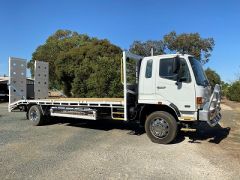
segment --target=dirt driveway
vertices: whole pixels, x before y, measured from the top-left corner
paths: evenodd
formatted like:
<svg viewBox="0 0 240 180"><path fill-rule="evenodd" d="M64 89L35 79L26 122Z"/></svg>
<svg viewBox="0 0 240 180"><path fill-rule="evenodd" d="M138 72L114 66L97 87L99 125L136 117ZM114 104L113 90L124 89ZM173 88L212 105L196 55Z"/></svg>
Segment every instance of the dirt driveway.
<svg viewBox="0 0 240 180"><path fill-rule="evenodd" d="M175 142L169 145L161 145L152 143L141 129L138 129L134 126L119 122L90 122L75 120L59 120L48 125L40 127L34 127L26 120L24 113L7 113L7 103L0 103L0 179L93 179L205 179L240 179L240 117L239 104L226 101L222 104L223 112L223 119L220 126L214 128L210 128L203 125L197 133L181 133Z"/></svg>

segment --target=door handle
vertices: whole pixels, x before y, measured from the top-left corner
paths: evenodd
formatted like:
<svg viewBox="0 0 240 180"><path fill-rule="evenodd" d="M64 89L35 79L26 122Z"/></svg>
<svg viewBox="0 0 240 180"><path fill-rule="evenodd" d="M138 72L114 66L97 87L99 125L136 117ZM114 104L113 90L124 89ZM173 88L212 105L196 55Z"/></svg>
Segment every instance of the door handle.
<svg viewBox="0 0 240 180"><path fill-rule="evenodd" d="M167 87L165 86L157 86L157 89L165 89Z"/></svg>

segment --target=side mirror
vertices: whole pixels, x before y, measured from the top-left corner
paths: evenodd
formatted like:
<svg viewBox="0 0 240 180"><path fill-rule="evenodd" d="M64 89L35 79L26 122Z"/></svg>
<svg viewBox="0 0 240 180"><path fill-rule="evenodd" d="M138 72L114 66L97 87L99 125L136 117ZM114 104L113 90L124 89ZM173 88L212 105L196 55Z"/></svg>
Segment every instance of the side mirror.
<svg viewBox="0 0 240 180"><path fill-rule="evenodd" d="M173 59L173 73L178 74L180 67L180 58L181 57L177 56Z"/></svg>
<svg viewBox="0 0 240 180"><path fill-rule="evenodd" d="M179 77L179 82L183 82L188 80L187 79L186 77L181 77L180 79Z"/></svg>

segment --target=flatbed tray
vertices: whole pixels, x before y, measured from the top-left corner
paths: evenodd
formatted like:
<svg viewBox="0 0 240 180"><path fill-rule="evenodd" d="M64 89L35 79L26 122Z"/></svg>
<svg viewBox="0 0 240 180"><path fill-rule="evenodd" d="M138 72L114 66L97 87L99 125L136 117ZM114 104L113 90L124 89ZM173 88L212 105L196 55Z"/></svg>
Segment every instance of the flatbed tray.
<svg viewBox="0 0 240 180"><path fill-rule="evenodd" d="M9 112L10 112L17 107L21 105L34 104L42 105L61 106L66 106L79 107L77 106L86 107L110 107L123 108L124 106L124 99L122 98L54 98L52 99L44 99L24 100L20 100L15 102L11 104L9 104Z"/></svg>

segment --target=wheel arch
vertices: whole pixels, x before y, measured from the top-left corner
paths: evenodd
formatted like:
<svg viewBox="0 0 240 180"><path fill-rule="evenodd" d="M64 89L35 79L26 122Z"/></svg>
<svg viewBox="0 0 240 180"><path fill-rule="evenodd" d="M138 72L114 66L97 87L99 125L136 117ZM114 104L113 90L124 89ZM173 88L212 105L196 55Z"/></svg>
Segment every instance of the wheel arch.
<svg viewBox="0 0 240 180"><path fill-rule="evenodd" d="M147 116L156 111L164 111L169 113L177 120L175 121L179 121L178 118L180 116L180 112L179 111L175 105L170 104L170 106L163 104L155 104L157 105L151 104L144 104L141 109L139 114L140 124L143 125L144 125L146 120Z"/></svg>
<svg viewBox="0 0 240 180"><path fill-rule="evenodd" d="M49 115L49 111L48 111L50 107L46 106L43 107L42 105L35 103L29 103L26 107L26 113L28 114L29 111L31 107L35 105L39 106L40 109L43 115Z"/></svg>
<svg viewBox="0 0 240 180"><path fill-rule="evenodd" d="M28 112L31 107L35 105L39 105L36 103L30 103L26 105L26 112Z"/></svg>

